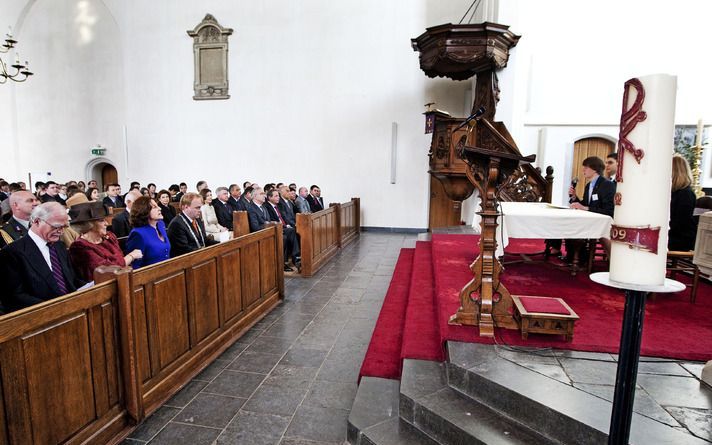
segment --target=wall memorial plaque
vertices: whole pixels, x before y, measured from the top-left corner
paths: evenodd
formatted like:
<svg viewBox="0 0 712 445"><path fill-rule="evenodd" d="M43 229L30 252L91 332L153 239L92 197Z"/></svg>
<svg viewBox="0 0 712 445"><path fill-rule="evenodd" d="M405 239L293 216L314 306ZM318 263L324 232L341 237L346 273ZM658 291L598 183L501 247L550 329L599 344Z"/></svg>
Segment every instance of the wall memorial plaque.
<svg viewBox="0 0 712 445"><path fill-rule="evenodd" d="M232 28L223 28L211 14L206 14L205 18L192 30L187 31L188 35L193 37L194 59L194 100L229 99L228 89L229 85L228 76L228 37L233 33Z"/></svg>

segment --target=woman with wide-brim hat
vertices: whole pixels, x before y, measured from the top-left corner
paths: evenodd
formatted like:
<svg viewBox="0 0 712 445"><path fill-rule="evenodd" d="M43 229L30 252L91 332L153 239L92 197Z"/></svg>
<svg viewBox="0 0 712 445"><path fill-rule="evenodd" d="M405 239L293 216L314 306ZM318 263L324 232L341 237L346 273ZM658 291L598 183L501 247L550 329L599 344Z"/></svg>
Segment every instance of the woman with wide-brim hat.
<svg viewBox="0 0 712 445"><path fill-rule="evenodd" d="M81 234L72 244L69 249L69 255L76 273L83 279L87 281L92 281L95 267L106 265L129 266L135 260L142 258L142 251L134 250L124 255L119 246L116 236L112 233L107 231L107 223L105 218L110 215L110 210L101 202L87 202L74 205L69 209L69 215L72 227Z"/></svg>

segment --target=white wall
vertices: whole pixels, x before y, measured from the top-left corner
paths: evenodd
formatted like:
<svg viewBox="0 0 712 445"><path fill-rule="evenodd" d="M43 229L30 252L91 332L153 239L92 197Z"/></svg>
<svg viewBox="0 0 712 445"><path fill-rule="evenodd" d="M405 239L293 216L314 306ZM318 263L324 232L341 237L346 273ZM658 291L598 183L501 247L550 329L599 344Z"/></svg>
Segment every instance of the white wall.
<svg viewBox="0 0 712 445"><path fill-rule="evenodd" d="M678 78L676 125L696 125L697 118L712 124L712 91L707 74L712 67L712 49L709 45L708 23L712 13L712 2L684 0L672 4L657 2L603 0L595 3L552 0L541 2L510 0L500 3L500 20L522 37L512 56L512 61L500 77L505 114L498 113L498 119L504 121L524 154L536 153L539 130L546 127L546 144L537 163L543 169L549 164L555 168L554 202L563 200L571 177L571 153L574 142L585 136L605 135L617 140L624 82L632 77L657 73L676 74ZM512 93L514 97L509 103L503 98Z"/></svg>
<svg viewBox="0 0 712 445"><path fill-rule="evenodd" d="M457 20L470 2L457 1L444 8L435 1L368 1L334 2L325 0L240 2L217 0L204 4L196 1L38 0L31 5L23 29L28 54L32 54L37 75L17 97L18 135L21 154L12 172L49 168L61 179L82 177L92 144L100 143L108 148L106 156L115 161L122 180L154 181L162 187L183 180L191 184L206 178L212 187L247 180L260 182L279 181L320 185L327 202L344 201L355 195L362 198L364 226L427 227L429 137L423 134L423 104L432 101L460 116L467 83L427 79L418 67L418 54L411 50L409 39L420 34L426 26ZM224 101L193 101L192 39L186 34L209 12L234 32L229 41L230 100ZM77 8L91 8L95 32L92 42L77 41ZM391 122L398 122L397 183L390 184ZM128 136L124 153L123 128ZM1 7L12 0L0 0Z"/></svg>
<svg viewBox="0 0 712 445"><path fill-rule="evenodd" d="M429 135L423 135L423 103L432 102L455 115L463 115L471 83L427 78L418 67L418 54L410 49L410 40L429 26L458 21L471 2L467 0L376 1L270 0L256 2L168 0L0 0L4 20L15 26L23 57L29 59L37 75L25 84L0 86L0 102L9 118L0 120L1 177L20 178L29 171L48 170L59 180L83 177L93 144L105 145L124 183L133 179L165 185L183 180L191 184L207 178L212 187L247 180L260 182L279 181L321 185L326 201L344 201L355 195L362 198L364 226L427 227ZM488 2L489 13L523 36L500 77L502 96L498 113L525 154L540 152L539 166L555 166L555 200L562 197L570 176L570 150L574 141L585 135L600 134L616 137L623 82L632 76L665 71L679 75L677 124L694 124L699 116L712 123L712 92L704 78L710 67L705 22L712 14L712 3L686 1L651 7L644 1L582 3L559 0L540 2L504 0ZM192 42L185 30L192 29L208 12L232 29L229 58L231 100L194 102ZM390 184L391 122L398 122L397 183ZM539 129L547 128L545 146L538 147Z"/></svg>

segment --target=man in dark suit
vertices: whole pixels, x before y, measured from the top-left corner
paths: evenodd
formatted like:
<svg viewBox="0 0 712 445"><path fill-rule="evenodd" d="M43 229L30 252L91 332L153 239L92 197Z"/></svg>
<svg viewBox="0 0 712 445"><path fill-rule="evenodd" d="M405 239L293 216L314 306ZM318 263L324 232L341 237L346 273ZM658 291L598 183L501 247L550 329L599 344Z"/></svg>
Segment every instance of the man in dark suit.
<svg viewBox="0 0 712 445"><path fill-rule="evenodd" d="M570 208L603 214L613 217L614 209L614 197L616 190L616 184L602 176L605 165L602 159L594 156L584 159L582 163L583 175L587 182L584 189L583 199L579 199L573 187L568 188L571 199ZM566 239L566 262L571 263L577 263L582 258L587 258L584 246L586 241L578 239ZM552 250L551 254L555 255L560 254L561 240L547 240L548 244Z"/></svg>
<svg viewBox="0 0 712 445"><path fill-rule="evenodd" d="M319 186L313 184L310 188L310 192L306 199L309 205L311 212L317 212L324 209L323 200L321 197L321 192Z"/></svg>
<svg viewBox="0 0 712 445"><path fill-rule="evenodd" d="M218 187L216 190L216 199L213 199L212 204L219 224L231 231L233 230L233 221L232 208L228 203L228 189L225 187Z"/></svg>
<svg viewBox="0 0 712 445"><path fill-rule="evenodd" d="M46 188L46 192L41 197L41 202L57 202L66 207L66 201L59 196L60 185L53 181L49 181L45 183Z"/></svg>
<svg viewBox="0 0 712 445"><path fill-rule="evenodd" d="M600 158L594 156L585 158L582 164L584 177L588 181L585 186L583 199L581 200L575 195L575 191L571 187L569 192L573 199L570 207L575 209L584 210L607 215L613 217L614 209L614 197L616 189L615 184L602 176L605 165Z"/></svg>
<svg viewBox="0 0 712 445"><path fill-rule="evenodd" d="M263 190L259 187L252 189L252 201L247 205L247 209L250 229L250 232L255 232L261 230L266 223L270 221L270 215L264 207L265 198L266 196Z"/></svg>
<svg viewBox="0 0 712 445"><path fill-rule="evenodd" d="M8 197L12 216L7 222L0 227L0 249L11 243L18 240L27 234L29 226L30 216L32 211L39 203L36 197L31 193L27 191L15 191Z"/></svg>
<svg viewBox="0 0 712 445"><path fill-rule="evenodd" d="M120 190L120 186L117 184L109 184L106 189L107 195L103 200L104 205L111 207L115 207L119 208L126 207L125 203L121 196L119 196Z"/></svg>
<svg viewBox="0 0 712 445"><path fill-rule="evenodd" d="M286 263L291 259L296 267L301 268L300 259L300 249L297 240L295 227L293 221L288 221L286 216L280 208L280 196L278 190L273 188L267 195L267 202L264 206L270 215L270 220L281 224L283 229L283 244L285 264L284 271L290 271L294 270Z"/></svg>
<svg viewBox="0 0 712 445"><path fill-rule="evenodd" d="M182 198L185 194L187 191L187 185L184 181L179 184L179 190L173 198L172 201L176 202L180 202Z"/></svg>
<svg viewBox="0 0 712 445"><path fill-rule="evenodd" d="M53 201L37 206L32 212L30 217L31 225L27 235L0 251L0 293L5 311L14 311L58 297L75 291L85 283L76 275L70 263L66 249L60 240L63 230L68 227L68 218L65 207Z"/></svg>
<svg viewBox="0 0 712 445"><path fill-rule="evenodd" d="M181 211L170 223L167 229L167 233L171 244L171 257L175 257L187 253L215 244L220 242L208 238L203 223L200 219L201 212L200 208L203 204L203 200L199 194L191 192L184 194L181 200Z"/></svg>
<svg viewBox="0 0 712 445"><path fill-rule="evenodd" d="M254 190L253 186L247 186L244 190L239 200L238 201L237 206L238 210L242 210L247 211L250 204L251 203Z"/></svg>
<svg viewBox="0 0 712 445"><path fill-rule="evenodd" d="M137 190L132 190L126 194L125 201L125 210L115 215L112 220L111 230L117 238L123 238L128 236L132 228L130 221L130 214L132 203L141 196L140 192Z"/></svg>
<svg viewBox="0 0 712 445"><path fill-rule="evenodd" d="M240 203L241 194L242 194L240 186L236 184L231 184L229 187L229 196L227 204L233 212L234 211L245 210Z"/></svg>

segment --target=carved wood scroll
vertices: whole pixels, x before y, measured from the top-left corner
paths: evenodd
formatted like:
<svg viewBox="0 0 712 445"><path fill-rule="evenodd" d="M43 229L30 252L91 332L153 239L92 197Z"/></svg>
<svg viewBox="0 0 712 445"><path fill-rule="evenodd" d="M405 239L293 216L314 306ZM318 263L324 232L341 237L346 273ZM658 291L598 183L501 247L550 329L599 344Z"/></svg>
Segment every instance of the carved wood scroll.
<svg viewBox="0 0 712 445"><path fill-rule="evenodd" d="M194 100L204 100L229 99L228 89L229 85L228 76L228 38L232 33L234 29L222 27L211 14L207 14L203 20L192 30L187 31L188 35L193 37L194 59Z"/></svg>

